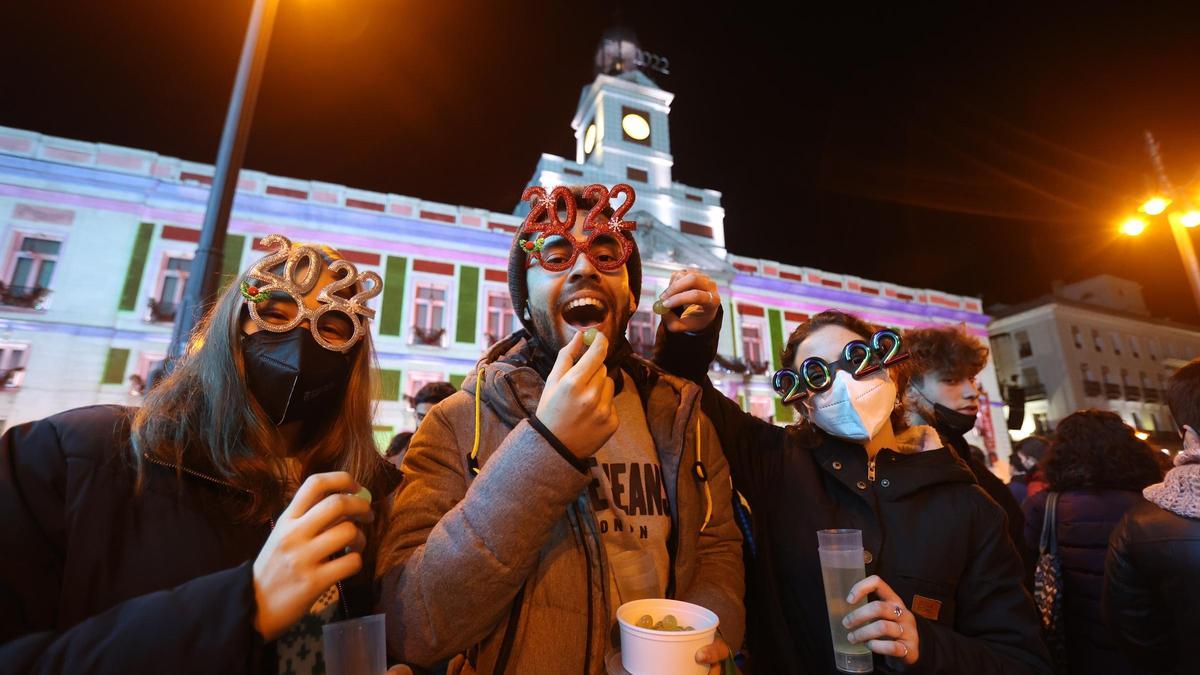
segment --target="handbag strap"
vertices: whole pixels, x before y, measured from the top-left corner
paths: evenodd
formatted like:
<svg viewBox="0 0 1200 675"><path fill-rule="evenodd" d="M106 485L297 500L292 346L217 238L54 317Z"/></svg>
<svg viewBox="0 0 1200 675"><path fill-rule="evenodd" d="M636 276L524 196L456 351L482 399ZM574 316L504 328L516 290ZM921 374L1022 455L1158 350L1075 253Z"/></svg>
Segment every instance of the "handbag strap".
<svg viewBox="0 0 1200 675"><path fill-rule="evenodd" d="M1039 547L1039 555L1044 555L1048 552L1052 555L1057 555L1056 518L1056 509L1059 493L1052 491L1048 493L1045 507L1043 523Z"/></svg>

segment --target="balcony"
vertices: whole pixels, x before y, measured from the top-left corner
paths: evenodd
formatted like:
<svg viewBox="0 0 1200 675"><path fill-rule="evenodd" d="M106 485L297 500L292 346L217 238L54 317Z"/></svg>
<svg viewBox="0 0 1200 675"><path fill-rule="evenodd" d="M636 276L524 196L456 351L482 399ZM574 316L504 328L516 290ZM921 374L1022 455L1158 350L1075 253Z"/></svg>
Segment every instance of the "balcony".
<svg viewBox="0 0 1200 675"><path fill-rule="evenodd" d="M1141 400L1141 388L1128 385L1124 387L1125 400L1132 401L1137 401Z"/></svg>
<svg viewBox="0 0 1200 675"><path fill-rule="evenodd" d="M1105 394L1106 398L1110 400L1118 400L1121 396L1121 389L1119 385L1106 383L1104 386Z"/></svg>
<svg viewBox="0 0 1200 675"><path fill-rule="evenodd" d="M1046 400L1046 389L1044 384L1041 383L1027 384L1023 388L1026 401L1039 400Z"/></svg>
<svg viewBox="0 0 1200 675"><path fill-rule="evenodd" d="M442 346L442 339L446 332L444 327L436 329L428 329L414 325L412 328L413 344L417 344L438 347Z"/></svg>
<svg viewBox="0 0 1200 675"><path fill-rule="evenodd" d="M1084 390L1085 396L1092 397L1098 397L1102 395L1101 383L1095 381L1085 380L1084 383Z"/></svg>
<svg viewBox="0 0 1200 675"><path fill-rule="evenodd" d="M154 298L149 298L148 303L150 315L149 321L154 322L165 322L169 323L174 321L178 307L178 305L174 303L163 302Z"/></svg>
<svg viewBox="0 0 1200 675"><path fill-rule="evenodd" d="M40 309L43 302L50 293L50 289L41 287L13 286L0 283L0 303L7 306L34 309Z"/></svg>

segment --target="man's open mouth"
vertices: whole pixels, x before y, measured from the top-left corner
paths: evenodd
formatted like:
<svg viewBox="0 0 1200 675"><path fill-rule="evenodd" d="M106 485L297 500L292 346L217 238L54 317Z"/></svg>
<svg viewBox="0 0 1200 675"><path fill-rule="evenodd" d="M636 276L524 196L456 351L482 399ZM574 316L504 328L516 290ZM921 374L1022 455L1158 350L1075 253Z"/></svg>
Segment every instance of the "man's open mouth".
<svg viewBox="0 0 1200 675"><path fill-rule="evenodd" d="M567 324L580 331L599 325L604 322L608 314L608 307L603 299L589 295L576 297L567 301L563 306L561 313L562 318Z"/></svg>

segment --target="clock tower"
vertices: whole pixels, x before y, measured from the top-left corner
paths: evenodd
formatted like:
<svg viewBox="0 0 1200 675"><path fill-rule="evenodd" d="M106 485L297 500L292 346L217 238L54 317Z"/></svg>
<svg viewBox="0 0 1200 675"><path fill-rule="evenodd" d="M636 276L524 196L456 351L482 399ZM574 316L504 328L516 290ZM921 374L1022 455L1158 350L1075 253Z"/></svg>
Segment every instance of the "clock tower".
<svg viewBox="0 0 1200 675"><path fill-rule="evenodd" d="M596 79L582 92L572 124L576 141L576 162L632 182L637 189L639 182L659 189L670 187L673 159L670 151L669 114L674 94L663 90L642 71L647 55L640 49L635 35L628 28L614 27L604 33L595 55Z"/></svg>
<svg viewBox="0 0 1200 675"><path fill-rule="evenodd" d="M686 235L684 247L696 247L722 259L726 255L720 191L692 187L674 181L668 117L675 95L661 88L646 72L651 70L656 77L669 73L669 60L642 50L633 31L619 26L606 30L595 53L595 79L582 90L572 122L576 150L573 159L543 153L528 185L544 186L629 183L636 191L635 220L660 230L661 237ZM519 203L513 213L522 217L528 210L527 203Z"/></svg>

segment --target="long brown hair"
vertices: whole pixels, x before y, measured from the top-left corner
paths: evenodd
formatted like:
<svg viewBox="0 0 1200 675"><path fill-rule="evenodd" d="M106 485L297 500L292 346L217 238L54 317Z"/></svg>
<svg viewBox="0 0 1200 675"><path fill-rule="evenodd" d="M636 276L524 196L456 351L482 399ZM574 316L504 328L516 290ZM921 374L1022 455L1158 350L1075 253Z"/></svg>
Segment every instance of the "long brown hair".
<svg viewBox="0 0 1200 675"><path fill-rule="evenodd" d="M215 477L251 495L238 517L250 522L265 522L282 510L289 477L276 427L248 389L240 336L244 305L239 286L242 276L232 282L192 333L187 352L168 377L153 388L132 420L132 456L141 486L147 453L182 470L183 466L213 473ZM306 423L300 435L308 441L296 456L302 463L302 476L328 471L347 471L361 485L369 485L382 464L374 441L372 423L377 389L375 355L369 329L350 351L351 371L340 408L319 425ZM341 256L327 247L323 251L326 264Z"/></svg>
<svg viewBox="0 0 1200 675"><path fill-rule="evenodd" d="M837 310L829 309L814 315L797 326L790 335L781 355L783 368L793 368L799 345L814 333L823 328L830 326L839 326L854 333L868 342L880 328L856 316ZM818 428L800 413L797 403L798 421L789 427L791 434L804 447L814 447L820 443L821 435ZM891 415L893 425L896 430L902 430L906 426L903 419L902 409L898 407ZM898 391L898 398L903 396L903 392Z"/></svg>

